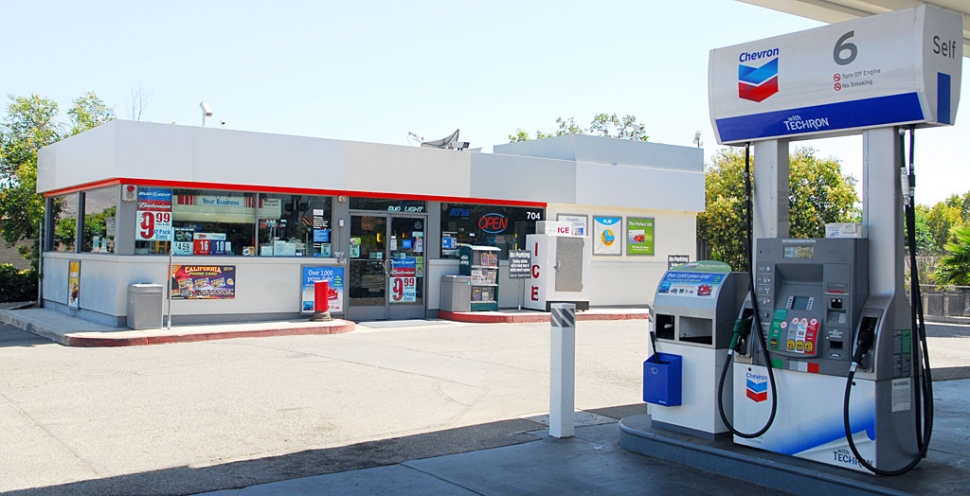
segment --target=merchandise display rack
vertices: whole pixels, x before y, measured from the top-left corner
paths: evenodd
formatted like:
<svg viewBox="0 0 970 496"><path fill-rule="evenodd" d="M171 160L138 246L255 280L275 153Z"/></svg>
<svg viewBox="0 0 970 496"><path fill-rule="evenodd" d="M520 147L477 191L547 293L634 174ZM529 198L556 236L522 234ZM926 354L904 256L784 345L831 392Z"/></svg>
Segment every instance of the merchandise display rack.
<svg viewBox="0 0 970 496"><path fill-rule="evenodd" d="M471 311L493 311L498 309L498 292L499 254L501 250L497 247L463 245L459 247L460 275L471 276Z"/></svg>

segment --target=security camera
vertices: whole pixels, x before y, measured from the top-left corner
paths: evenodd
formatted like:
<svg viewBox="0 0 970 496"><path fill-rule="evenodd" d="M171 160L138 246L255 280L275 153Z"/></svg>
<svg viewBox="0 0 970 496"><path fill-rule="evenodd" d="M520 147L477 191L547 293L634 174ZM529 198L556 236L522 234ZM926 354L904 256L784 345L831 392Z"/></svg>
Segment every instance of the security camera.
<svg viewBox="0 0 970 496"><path fill-rule="evenodd" d="M224 120L222 120L220 121L221 125L225 125L226 123L226 121Z"/></svg>
<svg viewBox="0 0 970 496"><path fill-rule="evenodd" d="M201 108L205 117L211 117L212 115L212 111L210 106L205 102L201 102L200 104L200 108Z"/></svg>

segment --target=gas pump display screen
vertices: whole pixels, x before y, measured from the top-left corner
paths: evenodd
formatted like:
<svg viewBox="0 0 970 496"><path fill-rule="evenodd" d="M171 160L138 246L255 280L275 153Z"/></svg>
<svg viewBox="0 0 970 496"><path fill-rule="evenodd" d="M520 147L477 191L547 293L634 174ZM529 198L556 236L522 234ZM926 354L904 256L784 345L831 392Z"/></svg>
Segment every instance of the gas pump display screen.
<svg viewBox="0 0 970 496"><path fill-rule="evenodd" d="M784 258L807 259L812 259L813 257L814 246L784 246L783 253Z"/></svg>
<svg viewBox="0 0 970 496"><path fill-rule="evenodd" d="M804 311L808 310L809 306L810 298L808 297L801 297L795 296L793 299L790 310L799 310Z"/></svg>

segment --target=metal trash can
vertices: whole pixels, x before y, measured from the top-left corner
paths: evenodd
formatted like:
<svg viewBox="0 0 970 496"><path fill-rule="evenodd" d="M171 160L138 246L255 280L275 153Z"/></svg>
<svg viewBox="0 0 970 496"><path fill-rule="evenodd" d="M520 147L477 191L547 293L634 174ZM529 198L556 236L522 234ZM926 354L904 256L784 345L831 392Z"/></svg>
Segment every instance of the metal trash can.
<svg viewBox="0 0 970 496"><path fill-rule="evenodd" d="M459 312L469 312L471 309L471 277L459 275L444 275L441 280L440 309L444 311Z"/></svg>
<svg viewBox="0 0 970 496"><path fill-rule="evenodd" d="M128 286L127 311L127 327L131 329L157 329L162 327L163 305L163 285L151 283L136 283Z"/></svg>

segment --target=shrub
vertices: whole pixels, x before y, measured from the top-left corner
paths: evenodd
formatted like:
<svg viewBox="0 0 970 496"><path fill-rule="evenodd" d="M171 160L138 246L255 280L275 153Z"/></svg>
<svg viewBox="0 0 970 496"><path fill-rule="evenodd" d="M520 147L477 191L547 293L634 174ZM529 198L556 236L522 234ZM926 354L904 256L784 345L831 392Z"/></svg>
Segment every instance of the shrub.
<svg viewBox="0 0 970 496"><path fill-rule="evenodd" d="M13 302L28 302L36 300L38 291L38 280L36 271L33 269L19 270L10 264L0 264L0 303Z"/></svg>

